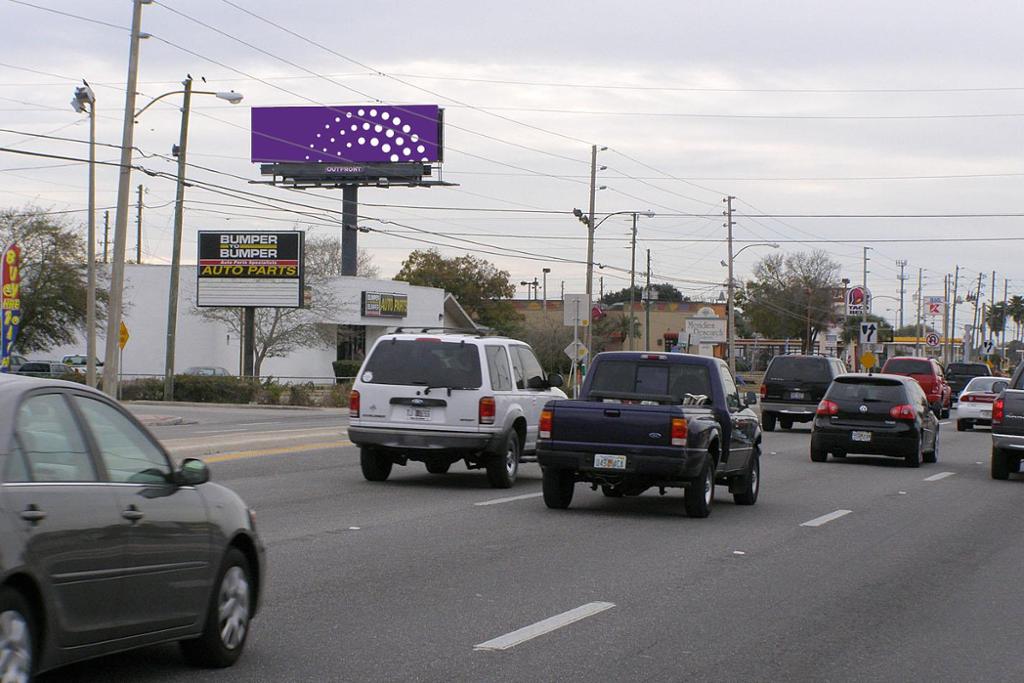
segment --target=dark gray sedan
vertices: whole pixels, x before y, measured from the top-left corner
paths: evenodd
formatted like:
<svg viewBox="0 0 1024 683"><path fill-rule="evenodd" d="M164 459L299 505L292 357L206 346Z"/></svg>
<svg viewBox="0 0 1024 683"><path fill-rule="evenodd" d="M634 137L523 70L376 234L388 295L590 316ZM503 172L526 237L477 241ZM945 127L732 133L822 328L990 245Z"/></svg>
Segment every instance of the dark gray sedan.
<svg viewBox="0 0 1024 683"><path fill-rule="evenodd" d="M0 374L0 681L30 681L33 674L79 660L155 643L177 641L187 662L208 667L231 666L240 656L257 607L264 570L264 550L255 530L253 513L233 491L211 482L205 463L189 458L176 468L157 440L118 404L95 390L66 382Z"/></svg>

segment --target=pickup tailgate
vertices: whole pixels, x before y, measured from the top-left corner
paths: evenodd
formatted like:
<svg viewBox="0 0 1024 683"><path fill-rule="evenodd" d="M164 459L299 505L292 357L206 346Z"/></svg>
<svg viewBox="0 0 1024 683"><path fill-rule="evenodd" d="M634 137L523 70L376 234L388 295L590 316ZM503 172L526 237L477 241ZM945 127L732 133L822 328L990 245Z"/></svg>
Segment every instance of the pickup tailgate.
<svg viewBox="0 0 1024 683"><path fill-rule="evenodd" d="M993 433L1017 436L1024 436L1024 390L1006 390L1003 395L1003 417L1002 422L993 426Z"/></svg>
<svg viewBox="0 0 1024 683"><path fill-rule="evenodd" d="M569 400L550 402L547 407L552 411L551 447L559 450L617 454L668 456L681 454L681 447L671 445L672 418L684 418L682 407L673 405L649 405Z"/></svg>

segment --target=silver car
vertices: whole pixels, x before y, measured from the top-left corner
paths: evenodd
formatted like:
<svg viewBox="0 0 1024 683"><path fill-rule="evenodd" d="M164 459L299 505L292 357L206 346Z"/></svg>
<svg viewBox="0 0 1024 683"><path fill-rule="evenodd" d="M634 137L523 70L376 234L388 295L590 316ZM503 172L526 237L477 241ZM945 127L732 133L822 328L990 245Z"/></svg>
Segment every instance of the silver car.
<svg viewBox="0 0 1024 683"><path fill-rule="evenodd" d="M209 471L201 460L187 459L177 468L156 439L117 403L96 391L75 383L0 374L0 648L0 681L30 681L33 674L76 661L160 642L178 641L187 662L212 667L231 666L241 654L259 601L264 570L264 549L255 529L253 513L235 493L209 481Z"/></svg>

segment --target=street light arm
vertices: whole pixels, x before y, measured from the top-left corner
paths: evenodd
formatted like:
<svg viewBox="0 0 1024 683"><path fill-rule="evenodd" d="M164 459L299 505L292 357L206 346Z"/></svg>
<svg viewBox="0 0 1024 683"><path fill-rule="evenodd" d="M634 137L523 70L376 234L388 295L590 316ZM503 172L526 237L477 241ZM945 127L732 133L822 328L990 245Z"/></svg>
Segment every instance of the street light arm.
<svg viewBox="0 0 1024 683"><path fill-rule="evenodd" d="M185 90L177 90L164 93L154 98L141 109L136 112L132 118L138 119L144 111L145 111L158 101L169 96L179 94L183 94Z"/></svg>
<svg viewBox="0 0 1024 683"><path fill-rule="evenodd" d="M232 91L192 91L192 95L211 95L227 101L233 104L239 103L243 98L243 94ZM145 111L158 101L171 95L184 94L185 90L177 90L162 94L153 99L142 108L134 114L134 118L138 119L144 111Z"/></svg>

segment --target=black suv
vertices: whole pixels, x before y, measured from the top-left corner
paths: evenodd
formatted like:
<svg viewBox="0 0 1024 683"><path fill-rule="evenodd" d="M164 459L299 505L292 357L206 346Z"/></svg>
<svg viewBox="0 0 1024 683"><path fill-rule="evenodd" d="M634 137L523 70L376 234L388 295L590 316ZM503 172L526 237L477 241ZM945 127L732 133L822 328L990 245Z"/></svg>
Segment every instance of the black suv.
<svg viewBox="0 0 1024 683"><path fill-rule="evenodd" d="M761 409L763 431L773 431L777 421L783 429L790 429L794 422L809 422L814 419L817 406L834 378L846 372L845 365L838 359L821 356L799 355L784 355L773 358L765 374L761 389L762 402Z"/></svg>
<svg viewBox="0 0 1024 683"><path fill-rule="evenodd" d="M954 362L949 364L946 370L946 378L952 390L952 395L953 399L957 399L969 382L975 377L982 376L984 377L991 376L991 371L987 365L983 363Z"/></svg>

